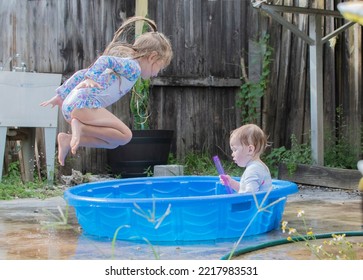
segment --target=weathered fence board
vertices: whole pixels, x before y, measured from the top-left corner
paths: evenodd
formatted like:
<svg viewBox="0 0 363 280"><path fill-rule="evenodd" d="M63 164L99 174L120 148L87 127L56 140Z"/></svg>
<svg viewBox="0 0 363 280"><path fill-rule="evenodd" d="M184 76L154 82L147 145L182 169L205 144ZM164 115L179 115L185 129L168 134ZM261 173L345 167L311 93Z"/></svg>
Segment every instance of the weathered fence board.
<svg viewBox="0 0 363 280"><path fill-rule="evenodd" d="M286 165L281 164L279 167L279 173L278 178L283 180L287 180L306 185L321 186L325 187L343 189L354 190L358 190L359 179L360 180L362 176L358 170L352 170L336 168L331 168L320 166L301 165L297 165L296 170L290 174L289 170L287 169Z"/></svg>

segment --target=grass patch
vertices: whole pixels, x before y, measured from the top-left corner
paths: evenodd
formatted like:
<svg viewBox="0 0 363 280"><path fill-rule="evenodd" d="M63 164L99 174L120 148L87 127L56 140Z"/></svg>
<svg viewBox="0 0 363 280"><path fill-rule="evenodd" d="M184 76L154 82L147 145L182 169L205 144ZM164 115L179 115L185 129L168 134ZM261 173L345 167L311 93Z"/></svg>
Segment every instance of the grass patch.
<svg viewBox="0 0 363 280"><path fill-rule="evenodd" d="M188 175L211 176L219 176L211 154L207 153L190 153L185 156L184 160L178 161L172 158L169 158L169 164L176 164L184 166L184 175ZM243 168L239 167L231 160L226 160L220 159L225 172L231 176L241 176L243 172Z"/></svg>
<svg viewBox="0 0 363 280"><path fill-rule="evenodd" d="M10 164L8 174L3 177L0 183L0 200L9 200L21 198L35 198L44 199L50 197L58 196L63 194L63 190L61 187L53 186L48 186L46 181L39 181L38 179L34 179L34 182L29 182L23 183L21 179L20 173L19 162L14 162Z"/></svg>

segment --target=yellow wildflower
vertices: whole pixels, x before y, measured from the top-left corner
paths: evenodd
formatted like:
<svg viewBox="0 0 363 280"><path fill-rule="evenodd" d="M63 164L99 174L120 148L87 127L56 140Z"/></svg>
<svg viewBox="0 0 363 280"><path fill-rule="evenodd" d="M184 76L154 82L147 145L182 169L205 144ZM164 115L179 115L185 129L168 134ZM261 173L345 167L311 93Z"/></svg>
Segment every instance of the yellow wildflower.
<svg viewBox="0 0 363 280"><path fill-rule="evenodd" d="M345 238L346 234L339 235L333 234L333 240L336 241L343 241Z"/></svg>
<svg viewBox="0 0 363 280"><path fill-rule="evenodd" d="M315 249L318 254L322 248L322 245L318 246L316 246Z"/></svg>
<svg viewBox="0 0 363 280"><path fill-rule="evenodd" d="M294 228L289 228L289 235L296 233L296 229Z"/></svg>
<svg viewBox="0 0 363 280"><path fill-rule="evenodd" d="M304 210L299 210L297 216L297 217L301 217L305 214Z"/></svg>
<svg viewBox="0 0 363 280"><path fill-rule="evenodd" d="M283 221L281 225L282 232L285 233L286 229L286 227L288 223L287 221Z"/></svg>

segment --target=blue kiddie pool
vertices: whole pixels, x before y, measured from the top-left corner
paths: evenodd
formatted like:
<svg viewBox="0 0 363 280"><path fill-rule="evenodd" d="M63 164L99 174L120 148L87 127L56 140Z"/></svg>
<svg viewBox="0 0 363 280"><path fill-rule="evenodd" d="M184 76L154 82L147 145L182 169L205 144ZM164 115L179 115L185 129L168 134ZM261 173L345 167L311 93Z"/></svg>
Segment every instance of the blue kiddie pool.
<svg viewBox="0 0 363 280"><path fill-rule="evenodd" d="M279 227L284 210L287 196L298 191L297 185L289 181L273 180L273 189L269 192L259 192L254 196L250 194L226 194L226 188L220 184L218 176L174 176L172 177L149 177L115 180L83 184L69 189L65 191L64 197L69 206L73 206L79 223L85 233L99 237L116 238L120 240L147 241L158 243L185 243L231 239L238 239L244 231L244 236L255 235L267 232ZM257 203L260 205L264 201L263 206L274 204L265 211L261 211L256 215L258 210ZM248 226L251 220L254 221Z"/></svg>

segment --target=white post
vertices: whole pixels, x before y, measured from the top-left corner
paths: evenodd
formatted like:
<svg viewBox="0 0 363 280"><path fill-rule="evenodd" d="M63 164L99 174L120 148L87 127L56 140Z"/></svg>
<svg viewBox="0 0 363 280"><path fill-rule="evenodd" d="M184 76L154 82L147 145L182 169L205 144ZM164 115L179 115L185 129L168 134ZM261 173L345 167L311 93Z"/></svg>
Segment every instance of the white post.
<svg viewBox="0 0 363 280"><path fill-rule="evenodd" d="M320 165L324 165L324 147L323 114L323 79L322 75L323 71L323 61L322 24L322 19L321 15L309 15L309 32L310 38L314 40L316 44L311 44L309 48L310 52L310 92L311 114L311 139L312 157L316 164Z"/></svg>
<svg viewBox="0 0 363 280"><path fill-rule="evenodd" d="M46 157L47 173L47 177L48 185L52 185L54 180L54 176L55 156L56 136L57 131L57 127L46 127L45 129L44 127L45 145Z"/></svg>
<svg viewBox="0 0 363 280"><path fill-rule="evenodd" d="M4 127L0 126L0 181L1 183L2 177L3 167L5 151L6 139L7 127Z"/></svg>

